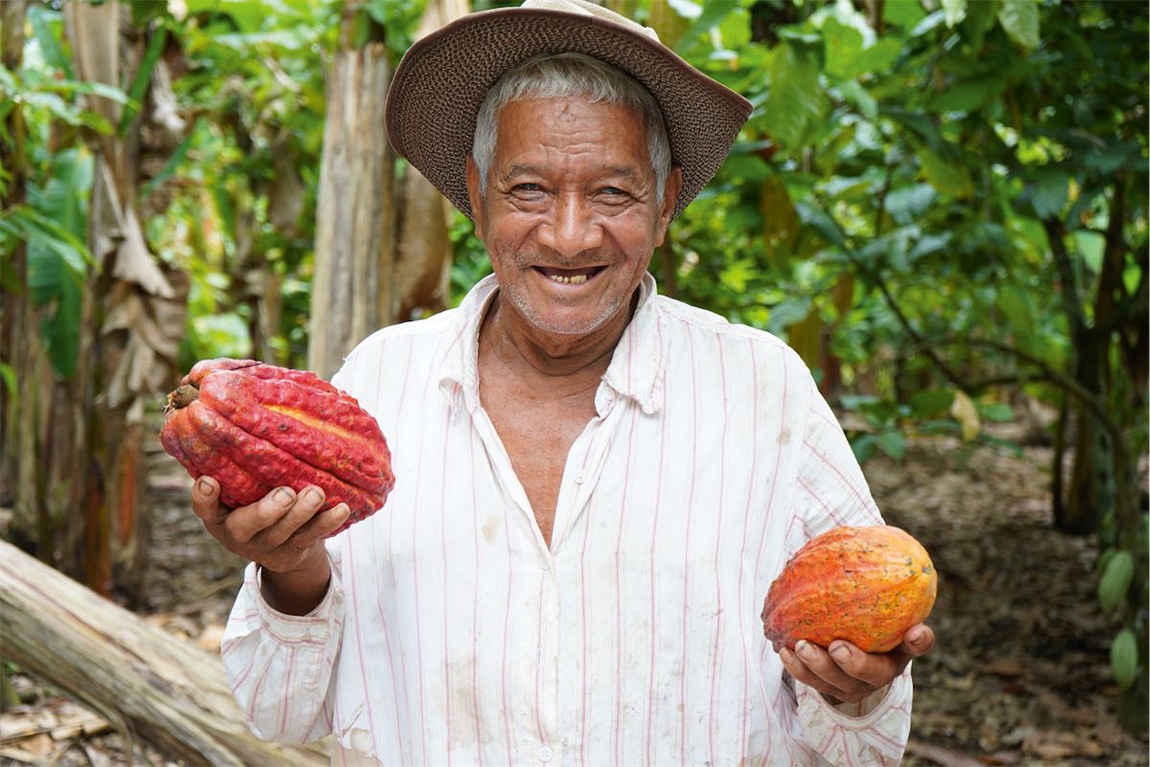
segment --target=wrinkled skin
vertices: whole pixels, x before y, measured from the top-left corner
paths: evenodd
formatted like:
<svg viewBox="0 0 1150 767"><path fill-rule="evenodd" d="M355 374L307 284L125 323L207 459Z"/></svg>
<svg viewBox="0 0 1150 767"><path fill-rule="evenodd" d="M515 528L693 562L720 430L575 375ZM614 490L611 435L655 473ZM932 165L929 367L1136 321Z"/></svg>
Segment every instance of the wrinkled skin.
<svg viewBox="0 0 1150 767"><path fill-rule="evenodd" d="M805 641L799 641L794 651L780 646L775 647L788 673L795 679L817 690L832 702L858 702L887 685L902 673L909 662L930 652L935 642L934 632L925 624L918 624L907 631L901 644L891 651L879 654L865 653L849 642L837 640L826 649Z"/></svg>

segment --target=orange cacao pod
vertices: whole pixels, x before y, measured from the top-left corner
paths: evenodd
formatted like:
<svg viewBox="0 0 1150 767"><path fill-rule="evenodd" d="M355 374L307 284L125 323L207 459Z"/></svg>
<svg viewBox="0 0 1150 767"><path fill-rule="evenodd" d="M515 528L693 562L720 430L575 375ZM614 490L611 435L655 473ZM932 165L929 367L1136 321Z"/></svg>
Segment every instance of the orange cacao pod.
<svg viewBox="0 0 1150 767"><path fill-rule="evenodd" d="M256 362L223 358L198 362L168 397L160 442L195 478L208 474L220 483L222 505L233 508L254 503L277 486L288 486L297 491L314 484L324 489L326 508L346 502L351 513L340 531L374 513L382 506L394 484L389 448L375 418L360 407L355 399L311 373Z"/></svg>
<svg viewBox="0 0 1150 767"><path fill-rule="evenodd" d="M866 652L883 653L899 645L905 632L928 617L937 594L937 574L924 547L908 533L894 526L879 525L859 527L840 526L812 539L798 550L769 588L762 616L766 638L792 649L800 639L826 647L836 639L847 640Z"/></svg>

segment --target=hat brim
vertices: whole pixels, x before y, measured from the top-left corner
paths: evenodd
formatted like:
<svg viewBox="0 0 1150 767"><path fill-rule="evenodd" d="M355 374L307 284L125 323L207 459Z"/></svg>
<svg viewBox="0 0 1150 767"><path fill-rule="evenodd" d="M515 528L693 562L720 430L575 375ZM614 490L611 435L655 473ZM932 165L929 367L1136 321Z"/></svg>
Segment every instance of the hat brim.
<svg viewBox="0 0 1150 767"><path fill-rule="evenodd" d="M753 107L746 99L695 69L671 50L643 34L606 19L547 9L506 8L472 13L437 30L411 45L395 72L388 95L385 114L388 136L395 150L419 170L437 189L469 218L473 216L466 188L466 156L471 152L476 116L490 86L514 63L539 53L580 52L608 62L633 76L649 90L661 108L669 136L673 163L682 168L683 183L672 214L677 217L719 169Z"/></svg>

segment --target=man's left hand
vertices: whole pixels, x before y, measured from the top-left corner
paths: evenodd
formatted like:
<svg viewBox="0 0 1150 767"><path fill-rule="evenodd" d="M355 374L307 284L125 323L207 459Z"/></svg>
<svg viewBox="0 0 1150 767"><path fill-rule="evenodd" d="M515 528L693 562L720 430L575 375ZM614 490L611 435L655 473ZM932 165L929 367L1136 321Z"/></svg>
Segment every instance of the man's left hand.
<svg viewBox="0 0 1150 767"><path fill-rule="evenodd" d="M799 641L794 651L784 647L779 652L783 664L792 677L820 692L833 702L859 702L890 683L901 674L909 662L930 652L935 642L934 632L924 624L919 624L907 630L901 644L889 652L878 654L866 653L845 640L834 640L826 650L808 641Z"/></svg>

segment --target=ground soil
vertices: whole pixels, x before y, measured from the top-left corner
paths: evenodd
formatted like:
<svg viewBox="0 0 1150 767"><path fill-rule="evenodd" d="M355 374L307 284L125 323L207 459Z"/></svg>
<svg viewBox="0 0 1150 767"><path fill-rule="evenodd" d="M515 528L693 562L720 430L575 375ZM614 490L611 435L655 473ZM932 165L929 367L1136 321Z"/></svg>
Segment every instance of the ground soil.
<svg viewBox="0 0 1150 767"><path fill-rule="evenodd" d="M1117 628L1116 618L1102 614L1095 595L1096 541L1063 535L1052 529L1048 447L1025 447L1019 454L1005 448L934 437L911 440L901 462L879 456L864 465L875 497L890 523L906 528L927 546L940 574L939 598L930 620L939 637L934 653L914 664L915 692L912 734L904 764L908 767L976 767L980 765L1025 765L1031 767L1141 767L1148 764L1146 740L1127 735L1116 723L1117 694L1108 672L1108 645ZM189 480L177 464L159 451L151 453L154 520L150 575L143 602L137 607L153 624L207 647L218 647L219 633L241 577L242 562L223 551L206 534L187 506ZM34 720L44 724L38 733L14 737L0 732L0 765L40 764L64 767L111 767L128 764L122 739L90 713L34 680L16 672L12 678L26 703L0 715L5 731ZM170 765L159 754L136 747L136 764Z"/></svg>

